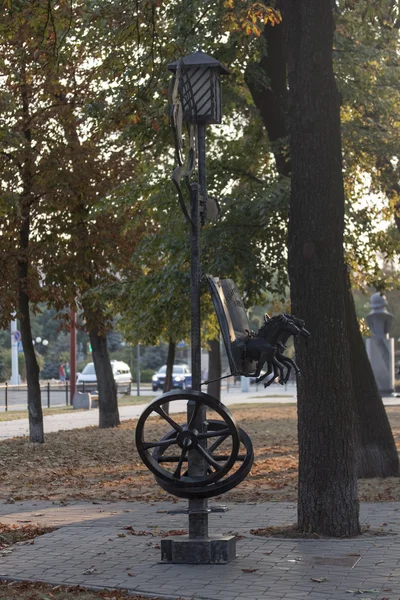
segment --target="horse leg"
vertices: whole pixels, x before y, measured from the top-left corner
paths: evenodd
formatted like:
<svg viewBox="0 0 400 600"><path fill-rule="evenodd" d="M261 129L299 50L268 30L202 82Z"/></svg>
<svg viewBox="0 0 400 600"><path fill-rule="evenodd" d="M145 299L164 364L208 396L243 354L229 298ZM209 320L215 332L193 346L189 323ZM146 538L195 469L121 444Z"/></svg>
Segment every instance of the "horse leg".
<svg viewBox="0 0 400 600"><path fill-rule="evenodd" d="M284 378L284 383L286 384L289 379L292 368L292 360L282 355L278 355L278 358L281 363L287 368L286 374Z"/></svg>
<svg viewBox="0 0 400 600"><path fill-rule="evenodd" d="M268 371L263 377L263 379L272 374L274 375L267 380L269 381L264 382L264 387L266 388L270 386L275 380L278 374L275 367L272 363L273 362L268 362Z"/></svg>
<svg viewBox="0 0 400 600"><path fill-rule="evenodd" d="M283 372L284 366L274 357L272 358L272 363L276 366L279 372L279 382L282 386L284 382L284 370Z"/></svg>
<svg viewBox="0 0 400 600"><path fill-rule="evenodd" d="M285 383L287 383L292 368L293 366L296 376L300 376L301 374L301 372L296 363L293 359L286 357L284 357L287 364L288 363L289 364L285 380Z"/></svg>
<svg viewBox="0 0 400 600"><path fill-rule="evenodd" d="M264 353L261 353L257 363L257 367L256 369L255 376L258 378L260 375L262 368L267 360L267 355L264 351Z"/></svg>
<svg viewBox="0 0 400 600"><path fill-rule="evenodd" d="M268 365L268 370L265 374L260 377L259 376L256 380L256 384L257 384L264 380L267 376L271 374L273 369L273 365L271 363L267 363ZM266 385L265 383L264 386Z"/></svg>

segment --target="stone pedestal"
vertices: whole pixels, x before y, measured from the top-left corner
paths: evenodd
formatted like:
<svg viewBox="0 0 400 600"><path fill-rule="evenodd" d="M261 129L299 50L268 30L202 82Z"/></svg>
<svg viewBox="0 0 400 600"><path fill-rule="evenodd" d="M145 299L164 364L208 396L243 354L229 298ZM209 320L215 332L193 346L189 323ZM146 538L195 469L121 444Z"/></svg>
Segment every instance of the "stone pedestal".
<svg viewBox="0 0 400 600"><path fill-rule="evenodd" d="M87 410L92 408L92 402L91 393L86 393L78 392L74 394L73 399L73 408L76 409L85 409Z"/></svg>
<svg viewBox="0 0 400 600"><path fill-rule="evenodd" d="M373 336L366 339L366 347L369 359L372 367L379 391L382 394L390 394L394 392L394 374L395 370L394 363L394 339L382 337Z"/></svg>
<svg viewBox="0 0 400 600"><path fill-rule="evenodd" d="M217 535L202 539L189 538L189 536L179 536L167 538L161 540L161 558L163 562L178 564L225 564L236 558L236 540L234 536L220 536Z"/></svg>
<svg viewBox="0 0 400 600"><path fill-rule="evenodd" d="M242 376L241 377L241 392L249 392L250 390L250 380L248 377Z"/></svg>

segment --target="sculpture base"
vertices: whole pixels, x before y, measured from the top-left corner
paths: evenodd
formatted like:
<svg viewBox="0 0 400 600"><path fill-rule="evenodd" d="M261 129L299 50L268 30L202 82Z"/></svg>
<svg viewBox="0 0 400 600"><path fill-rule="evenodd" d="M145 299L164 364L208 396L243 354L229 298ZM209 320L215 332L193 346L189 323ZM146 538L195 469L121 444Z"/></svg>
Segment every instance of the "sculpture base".
<svg viewBox="0 0 400 600"><path fill-rule="evenodd" d="M188 536L177 536L161 540L161 561L176 564L226 564L236 558L236 538L233 536L219 536L215 535L204 539L189 538Z"/></svg>
<svg viewBox="0 0 400 600"><path fill-rule="evenodd" d="M394 348L394 338L384 338L373 336L366 339L366 346L367 352L375 377L379 392L384 395L391 394L394 390L394 376L395 368L394 359L395 355Z"/></svg>

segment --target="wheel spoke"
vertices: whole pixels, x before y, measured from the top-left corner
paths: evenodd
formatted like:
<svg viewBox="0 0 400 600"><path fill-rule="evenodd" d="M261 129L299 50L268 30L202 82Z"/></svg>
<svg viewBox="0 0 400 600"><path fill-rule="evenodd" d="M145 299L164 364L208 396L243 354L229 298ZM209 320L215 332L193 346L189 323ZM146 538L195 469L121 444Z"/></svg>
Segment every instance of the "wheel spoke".
<svg viewBox="0 0 400 600"><path fill-rule="evenodd" d="M208 449L211 453L214 451L227 439L228 435L223 435L211 445Z"/></svg>
<svg viewBox="0 0 400 600"><path fill-rule="evenodd" d="M225 436L224 439L226 439L231 433L232 432L228 429L222 429L224 430L214 431L210 431L203 433L199 433L198 435L198 439L203 439L210 438L214 437Z"/></svg>
<svg viewBox="0 0 400 600"><path fill-rule="evenodd" d="M142 447L146 450L152 448L160 447L161 448L167 448L171 445L175 443L176 443L176 438L172 438L174 439L163 440L151 442L144 442Z"/></svg>
<svg viewBox="0 0 400 600"><path fill-rule="evenodd" d="M198 445L195 449L211 466L213 466L216 471L221 471L222 469L221 465L205 450L202 446Z"/></svg>
<svg viewBox="0 0 400 600"><path fill-rule="evenodd" d="M185 459L186 454L188 449L185 446L182 450L180 458L177 466L175 472L174 470L173 477L174 477L179 479L181 476L181 471L182 465Z"/></svg>
<svg viewBox="0 0 400 600"><path fill-rule="evenodd" d="M164 410L163 408L159 406L159 407L155 408L154 411L155 412L165 420L178 432L182 431L182 427L175 422Z"/></svg>

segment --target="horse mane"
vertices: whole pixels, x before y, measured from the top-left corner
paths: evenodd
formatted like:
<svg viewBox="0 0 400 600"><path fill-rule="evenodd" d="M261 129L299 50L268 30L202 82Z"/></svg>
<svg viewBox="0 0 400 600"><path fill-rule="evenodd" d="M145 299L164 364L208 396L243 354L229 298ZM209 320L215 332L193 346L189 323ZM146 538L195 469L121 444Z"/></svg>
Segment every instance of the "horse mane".
<svg viewBox="0 0 400 600"><path fill-rule="evenodd" d="M305 326L305 323L303 319L298 318L293 315L286 313L285 312L284 316L293 322L297 327L301 328Z"/></svg>
<svg viewBox="0 0 400 600"><path fill-rule="evenodd" d="M270 318L261 326L257 334L258 335L263 335L265 331L268 331L268 329L274 328L276 325L277 320L282 318L283 315L277 315Z"/></svg>

